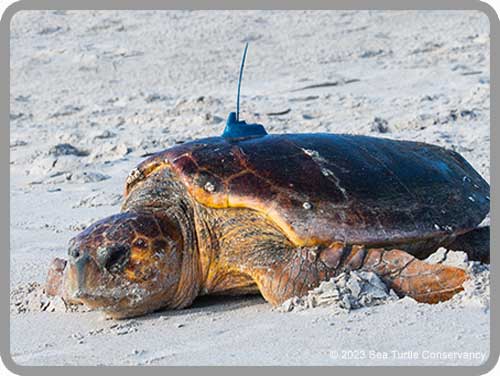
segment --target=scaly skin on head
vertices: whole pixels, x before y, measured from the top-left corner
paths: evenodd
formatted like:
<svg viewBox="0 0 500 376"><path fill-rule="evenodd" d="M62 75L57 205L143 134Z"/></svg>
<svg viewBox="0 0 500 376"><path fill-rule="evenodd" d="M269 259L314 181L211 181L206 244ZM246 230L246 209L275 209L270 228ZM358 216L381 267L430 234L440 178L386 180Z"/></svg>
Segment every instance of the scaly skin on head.
<svg viewBox="0 0 500 376"><path fill-rule="evenodd" d="M81 301L91 308L99 309L116 318L140 315L164 307L176 308L180 305L187 304L180 296L185 255L183 251L184 242L176 225L159 212L141 212L127 211L107 218L94 224L70 241L69 260L64 282L64 294L70 298Z"/></svg>

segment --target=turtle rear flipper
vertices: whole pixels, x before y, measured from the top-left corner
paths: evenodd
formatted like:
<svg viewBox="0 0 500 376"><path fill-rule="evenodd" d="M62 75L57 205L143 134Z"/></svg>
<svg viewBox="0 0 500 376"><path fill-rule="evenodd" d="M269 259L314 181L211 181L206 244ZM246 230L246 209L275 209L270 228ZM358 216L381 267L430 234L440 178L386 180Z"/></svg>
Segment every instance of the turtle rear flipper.
<svg viewBox="0 0 500 376"><path fill-rule="evenodd" d="M445 247L448 249L465 252L470 260L490 264L490 229L489 225L484 227L480 227L457 237L452 243Z"/></svg>

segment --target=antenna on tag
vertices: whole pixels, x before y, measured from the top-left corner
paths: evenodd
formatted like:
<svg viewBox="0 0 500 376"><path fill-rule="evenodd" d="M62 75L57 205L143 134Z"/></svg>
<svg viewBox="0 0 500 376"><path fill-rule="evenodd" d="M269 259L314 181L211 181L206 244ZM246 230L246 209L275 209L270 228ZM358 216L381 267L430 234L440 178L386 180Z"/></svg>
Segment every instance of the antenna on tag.
<svg viewBox="0 0 500 376"><path fill-rule="evenodd" d="M245 46L240 67L237 91L236 108L236 112L230 112L230 113L226 122L226 126L222 136L226 138L240 138L255 137L267 135L267 133L262 125L258 124L248 124L244 121L239 121L240 107L240 96L241 84L248 47L248 41Z"/></svg>

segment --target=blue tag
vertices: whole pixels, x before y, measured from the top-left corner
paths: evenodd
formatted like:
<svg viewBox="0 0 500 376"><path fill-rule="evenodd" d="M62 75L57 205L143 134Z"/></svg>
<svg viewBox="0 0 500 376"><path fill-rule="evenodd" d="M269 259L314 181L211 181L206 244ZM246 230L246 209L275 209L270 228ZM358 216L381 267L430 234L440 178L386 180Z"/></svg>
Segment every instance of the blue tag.
<svg viewBox="0 0 500 376"><path fill-rule="evenodd" d="M222 137L229 138L259 137L267 135L265 128L260 124L248 124L244 121L238 121L235 112L230 112L226 124Z"/></svg>

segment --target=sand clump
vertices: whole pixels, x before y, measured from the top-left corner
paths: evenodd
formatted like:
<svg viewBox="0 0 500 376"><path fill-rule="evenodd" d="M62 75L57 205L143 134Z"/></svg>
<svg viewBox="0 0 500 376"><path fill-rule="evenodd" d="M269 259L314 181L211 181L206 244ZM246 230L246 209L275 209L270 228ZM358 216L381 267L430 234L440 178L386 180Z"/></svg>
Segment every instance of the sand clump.
<svg viewBox="0 0 500 376"><path fill-rule="evenodd" d="M58 144L54 146L49 150L48 154L57 157L69 155L74 155L78 157L82 157L87 156L90 154L88 152L80 149L70 144L66 143L61 143L63 144Z"/></svg>
<svg viewBox="0 0 500 376"><path fill-rule="evenodd" d="M337 276L321 283L318 287L308 292L307 296L301 297L294 297L289 299L279 306L278 310L286 312L303 310L318 307L323 307L327 306L335 312L348 312L352 310L381 304L399 299L395 292L389 289L385 283L375 273L366 271L347 271L341 273Z"/></svg>
<svg viewBox="0 0 500 376"><path fill-rule="evenodd" d="M83 312L88 310L84 306L80 305L70 304L60 297L48 296L45 292L43 285L37 282L32 282L23 284L11 290L10 295L10 314L20 314L32 312Z"/></svg>

